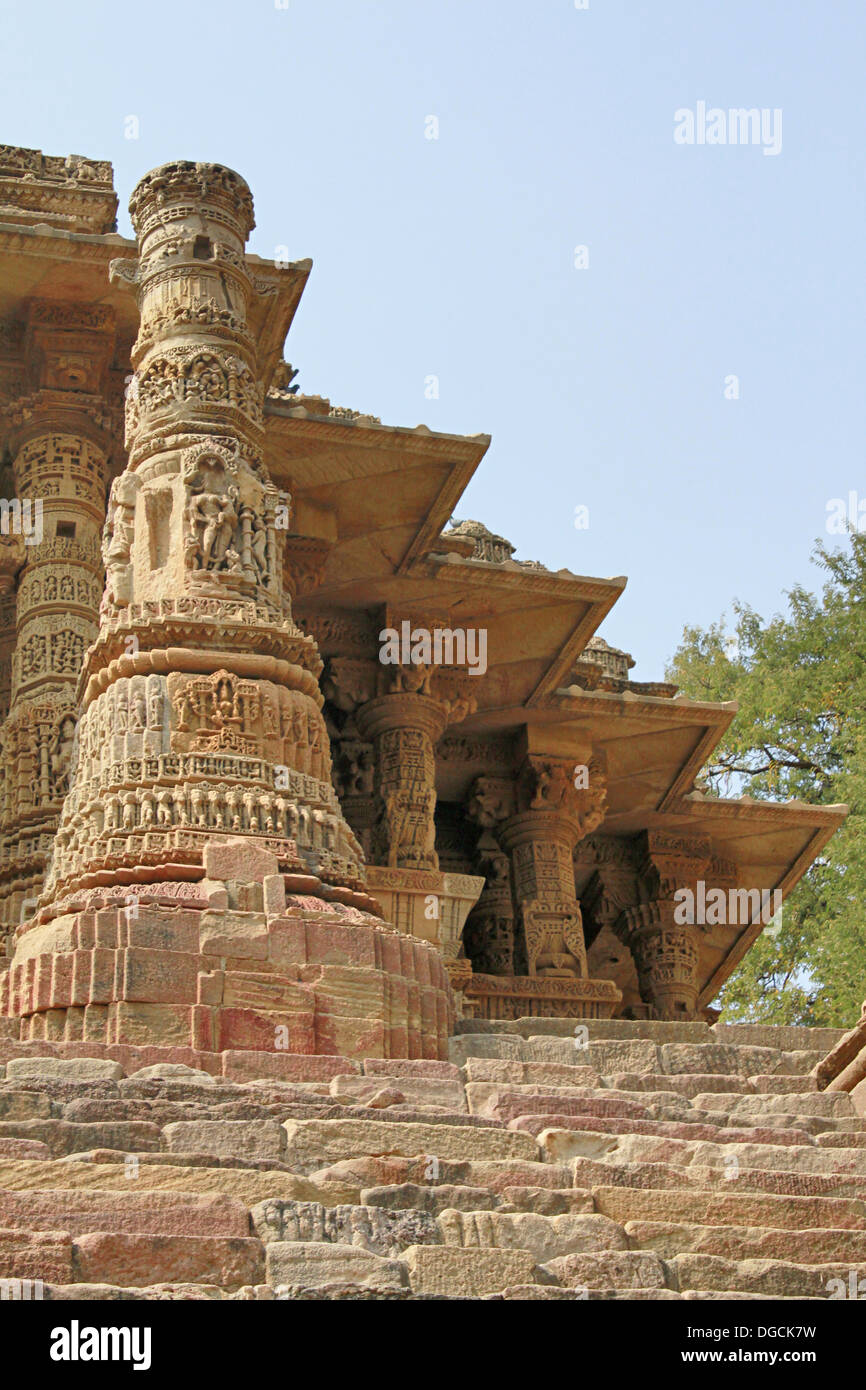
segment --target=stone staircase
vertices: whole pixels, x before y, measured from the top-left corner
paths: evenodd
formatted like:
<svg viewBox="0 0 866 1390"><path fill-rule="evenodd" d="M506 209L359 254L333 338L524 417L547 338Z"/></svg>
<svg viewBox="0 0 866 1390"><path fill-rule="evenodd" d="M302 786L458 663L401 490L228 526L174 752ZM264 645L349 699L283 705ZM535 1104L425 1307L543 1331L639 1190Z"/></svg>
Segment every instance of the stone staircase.
<svg viewBox="0 0 866 1390"><path fill-rule="evenodd" d="M839 1297L866 1274L866 1126L846 1093L819 1092L809 1072L840 1036L840 1031L670 1023L526 1019L515 1023L464 1022L451 1043L451 1061L349 1060L334 1056L268 1055L268 1079L243 1080L213 1053L212 1072L166 1063L142 1067L99 1058L34 1055L35 1043L0 1045L0 1270L5 1296L19 1296L18 1280L41 1280L46 1299L758 1299Z"/></svg>

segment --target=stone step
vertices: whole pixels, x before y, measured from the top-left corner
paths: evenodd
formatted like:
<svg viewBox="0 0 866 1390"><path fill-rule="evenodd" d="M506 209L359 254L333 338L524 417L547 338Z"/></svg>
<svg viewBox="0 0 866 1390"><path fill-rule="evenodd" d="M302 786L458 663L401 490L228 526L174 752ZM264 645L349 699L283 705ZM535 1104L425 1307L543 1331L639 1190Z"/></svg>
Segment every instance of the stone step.
<svg viewBox="0 0 866 1390"><path fill-rule="evenodd" d="M652 1250L665 1260L685 1252L712 1255L734 1260L753 1259L772 1259L805 1264L832 1262L842 1250L853 1262L866 1264L866 1231L831 1228L782 1229L719 1225L702 1225L672 1220L668 1222L632 1220L624 1228L631 1248Z"/></svg>
<svg viewBox="0 0 866 1390"><path fill-rule="evenodd" d="M8 1137L0 1138L0 1158L16 1158L47 1159L51 1156L47 1145L37 1140Z"/></svg>
<svg viewBox="0 0 866 1390"><path fill-rule="evenodd" d="M574 1214L546 1216L535 1213L471 1212L455 1210L442 1213L437 1219L442 1244L464 1248L478 1248L528 1250L539 1264L570 1253L596 1252L630 1248L622 1227L607 1217L597 1214Z"/></svg>
<svg viewBox="0 0 866 1390"><path fill-rule="evenodd" d="M507 1122L520 1115L539 1114L628 1118L743 1128L788 1129L815 1134L831 1130L859 1133L866 1131L863 1121L853 1113L847 1096L824 1095L817 1093L806 1094L801 1109L799 1097L767 1097L744 1097L739 1093L728 1095L700 1094L691 1101L672 1092L629 1092L595 1088L525 1085L501 1085L495 1082L469 1082L465 1090L471 1114ZM749 1105L740 1105L745 1100L754 1101Z"/></svg>
<svg viewBox="0 0 866 1390"><path fill-rule="evenodd" d="M668 1283L665 1265L654 1252L623 1249L609 1251L572 1253L552 1259L543 1266L545 1273L567 1287L588 1289L647 1290L664 1290Z"/></svg>
<svg viewBox="0 0 866 1390"><path fill-rule="evenodd" d="M689 1100L702 1093L712 1092L744 1094L752 1089L752 1082L737 1075L733 1076L721 1073L644 1074L626 1072L605 1074L600 1080L605 1089L645 1094L649 1100L655 1092L664 1092L677 1095ZM528 1070L533 1070L532 1064L524 1064Z"/></svg>
<svg viewBox="0 0 866 1390"><path fill-rule="evenodd" d="M179 1051L170 1065L148 1049L114 1048L109 1057L55 1057L47 1044L6 1044L0 1069L0 1277L41 1278L53 1298L383 1300L723 1300L841 1297L831 1281L866 1274L866 1127L845 1093L820 1092L809 1072L824 1051L820 1030L727 1028L642 1021L523 1019L512 1023L460 1025L449 1062Z"/></svg>
<svg viewBox="0 0 866 1390"><path fill-rule="evenodd" d="M746 1077L763 1072L775 1072L782 1060L781 1050L775 1047L765 1047L743 1044L734 1044L715 1041L705 1044L695 1044L676 1042L664 1043L659 1046L659 1070L666 1074L691 1074L702 1071Z"/></svg>
<svg viewBox="0 0 866 1390"><path fill-rule="evenodd" d="M750 1192L784 1196L860 1198L863 1192L863 1179L855 1175L797 1173L785 1170L767 1170L736 1166L716 1167L641 1161L620 1164L599 1159L582 1157L573 1159L569 1166L575 1183L580 1190L591 1190L597 1186L613 1186L626 1191L651 1191L657 1189L684 1191L698 1190L731 1191L735 1180L737 1192Z"/></svg>
<svg viewBox="0 0 866 1390"><path fill-rule="evenodd" d="M526 1185L516 1185L503 1188L500 1196L501 1210L527 1212L549 1216L573 1214L591 1214L596 1208L590 1191L577 1188L543 1188ZM468 1205L463 1204L462 1209L469 1210Z"/></svg>
<svg viewBox="0 0 866 1390"><path fill-rule="evenodd" d="M730 1291L773 1297L845 1298L853 1282L855 1287L861 1281L866 1292L866 1265L855 1261L801 1264L779 1259L746 1259L740 1261L712 1255L685 1253L676 1256L666 1263L671 1286L681 1291Z"/></svg>
<svg viewBox="0 0 866 1390"><path fill-rule="evenodd" d="M757 1075L807 1075L824 1052L803 1046L803 1039L793 1048L718 1041L689 1042L669 1040L683 1036L675 1031L664 1040L627 1034L613 1036L596 1033L591 1022L571 1036L540 1033L525 1035L516 1033L466 1032L450 1039L451 1062L465 1069L470 1059L540 1065L588 1067L605 1077L627 1074L650 1077L703 1074L725 1077L738 1076L744 1080Z"/></svg>
<svg viewBox="0 0 866 1390"><path fill-rule="evenodd" d="M336 1284L354 1284L378 1292L402 1291L409 1288L409 1271L405 1260L388 1258L350 1244L325 1242L275 1242L265 1245L267 1281L277 1292L298 1286L313 1289Z"/></svg>
<svg viewBox="0 0 866 1390"><path fill-rule="evenodd" d="M357 1204L345 1204L327 1207L320 1203L270 1199L252 1208L251 1217L254 1232L264 1243L281 1242L332 1243L357 1247L388 1258L399 1257L404 1250L413 1245L443 1243L437 1220L428 1213L407 1208L395 1209Z"/></svg>
<svg viewBox="0 0 866 1390"><path fill-rule="evenodd" d="M519 1114L555 1112L574 1115L585 1114L600 1117L651 1118L650 1107L615 1094L577 1088L542 1088L535 1086L501 1087L496 1082L467 1083L466 1091L467 1103L472 1114L507 1122Z"/></svg>
<svg viewBox="0 0 866 1390"><path fill-rule="evenodd" d="M342 1182L335 1176L323 1185L303 1175L277 1169L256 1170L239 1167L184 1167L142 1162L132 1170L124 1163L95 1163L71 1161L36 1162L29 1160L0 1160L0 1188L23 1192L46 1188L129 1192L132 1181L149 1191L167 1191L200 1195L220 1194L237 1199L248 1208L268 1198L320 1201L326 1204L360 1200L360 1186Z"/></svg>
<svg viewBox="0 0 866 1390"><path fill-rule="evenodd" d="M454 1077L433 1077L376 1073L360 1076L352 1074L335 1076L330 1082L330 1095L337 1099L366 1104L388 1086L402 1096L405 1101L420 1108L432 1107L458 1112L465 1112L468 1107L459 1069L453 1067Z"/></svg>
<svg viewBox="0 0 866 1390"><path fill-rule="evenodd" d="M508 1199L484 1187L445 1183L434 1185L407 1182L361 1189L360 1201L363 1205L398 1211L407 1209L436 1217L443 1211L452 1209L470 1211L494 1210L507 1205ZM594 1211L592 1196L582 1193L574 1193L576 1200L575 1210ZM528 1189L506 1188L507 1193ZM540 1193L544 1189L531 1189Z"/></svg>
<svg viewBox="0 0 866 1390"><path fill-rule="evenodd" d="M817 1092L818 1088L815 1078L807 1074L791 1074L758 1074L747 1079L750 1087L756 1094L778 1094L799 1095L810 1092ZM745 1086L741 1090L748 1093Z"/></svg>
<svg viewBox="0 0 866 1390"><path fill-rule="evenodd" d="M441 1185L480 1187L495 1195L502 1195L507 1189L517 1186L534 1187L555 1191L572 1188L571 1169L561 1164L521 1159L487 1159L463 1160L428 1154L409 1156L387 1153L338 1160L326 1168L312 1172L309 1180L324 1189L346 1190L347 1186L356 1184L359 1191L371 1186L384 1188L406 1183L416 1183L432 1190Z"/></svg>
<svg viewBox="0 0 866 1390"><path fill-rule="evenodd" d="M815 1135L815 1142L818 1146L826 1148L866 1148L866 1132L860 1131L843 1131L826 1131Z"/></svg>
<svg viewBox="0 0 866 1390"><path fill-rule="evenodd" d="M537 1137L546 1129L557 1128L618 1135L635 1134L707 1141L720 1144L741 1143L767 1143L775 1146L808 1145L814 1141L802 1130L791 1130L738 1127L701 1123L697 1117L692 1122L599 1118L581 1113L571 1116L555 1113L542 1113L517 1116L509 1122L508 1128L524 1131Z"/></svg>
<svg viewBox="0 0 866 1390"><path fill-rule="evenodd" d="M726 1024L718 1022L709 1030L716 1041L738 1045L771 1046L790 1051L806 1048L814 1050L824 1056L844 1034L845 1029L778 1025Z"/></svg>
<svg viewBox="0 0 866 1390"><path fill-rule="evenodd" d="M282 1125L286 1136L285 1160L298 1172L308 1173L341 1159L361 1155L395 1154L407 1157L422 1155L440 1159L495 1159L522 1158L533 1162L538 1156L538 1146L530 1136L499 1128L481 1128L451 1124L407 1123L352 1119L348 1120L291 1120Z"/></svg>
<svg viewBox="0 0 866 1390"><path fill-rule="evenodd" d="M59 1081L79 1086L91 1086L96 1082L121 1080L125 1071L119 1062L99 1058L81 1057L70 1059L51 1056L29 1056L10 1059L5 1066L5 1080L10 1081L26 1081L30 1080Z"/></svg>
<svg viewBox="0 0 866 1390"><path fill-rule="evenodd" d="M213 1284L223 1288L232 1288L264 1282L265 1269L264 1248L260 1241L252 1237L235 1238L109 1233L98 1232L83 1235L73 1240L73 1267L76 1281L89 1284L104 1283L136 1287L155 1283L182 1282Z"/></svg>
<svg viewBox="0 0 866 1390"><path fill-rule="evenodd" d="M140 1151L159 1150L161 1146L161 1134L158 1126L147 1122L104 1122L93 1124L68 1122L58 1119L35 1119L18 1121L0 1121L0 1138L6 1137L38 1140L46 1145L53 1157L95 1147L118 1148Z"/></svg>
<svg viewBox="0 0 866 1390"><path fill-rule="evenodd" d="M4 1086L0 1091L0 1121L12 1121L58 1117L58 1108L52 1104L50 1097L38 1091L12 1090Z"/></svg>
<svg viewBox="0 0 866 1390"><path fill-rule="evenodd" d="M484 1301L596 1301L619 1300L625 1301L680 1300L682 1296L670 1290L642 1289L602 1290L590 1290L538 1284L539 1285L521 1285L504 1290L500 1293L484 1295Z"/></svg>
<svg viewBox="0 0 866 1390"><path fill-rule="evenodd" d="M190 1122L167 1123L162 1132L168 1153L189 1151L254 1158L281 1160L285 1151L285 1134L278 1120L201 1120Z"/></svg>
<svg viewBox="0 0 866 1390"><path fill-rule="evenodd" d="M632 1221L668 1221L692 1223L701 1226L743 1226L795 1230L819 1228L866 1231L866 1201L856 1198L801 1197L796 1196L661 1188L653 1189L628 1188L621 1186L598 1186L591 1189L596 1210L622 1225Z"/></svg>
<svg viewBox="0 0 866 1390"><path fill-rule="evenodd" d="M695 1096L693 1102L697 1108L720 1111L729 1115L756 1115L777 1114L826 1117L857 1120L856 1114L849 1095L843 1092L804 1092L792 1096L788 1094L731 1094L706 1093Z"/></svg>
<svg viewBox="0 0 866 1390"><path fill-rule="evenodd" d="M102 1302L197 1301L205 1302L222 1301L234 1301L258 1295L257 1290L267 1290L270 1298L275 1297L267 1285L241 1286L237 1289L224 1289L212 1284L181 1283L153 1284L134 1288L122 1285L102 1283L94 1284L79 1283L75 1284L44 1284L44 1301Z"/></svg>
<svg viewBox="0 0 866 1390"><path fill-rule="evenodd" d="M250 1235L250 1214L246 1204L225 1195L197 1195L155 1190L142 1190L136 1186L136 1191L80 1190L59 1188L31 1189L25 1192L0 1188L0 1226L9 1229L53 1230L60 1228L76 1237L94 1231L132 1234L246 1237Z"/></svg>
<svg viewBox="0 0 866 1390"><path fill-rule="evenodd" d="M218 1067L224 1080L241 1083L269 1080L292 1083L301 1082L329 1082L334 1076L352 1071L361 1074L364 1065L362 1061L329 1054L308 1054L238 1050L229 1050L217 1056Z"/></svg>
<svg viewBox="0 0 866 1390"><path fill-rule="evenodd" d="M707 1142L635 1135L614 1136L587 1131L550 1129L537 1136L541 1150L554 1162L564 1163L576 1158L605 1158L608 1163L656 1162L688 1165L697 1164L736 1172L739 1167L823 1174L846 1174L866 1178L866 1151L849 1148L830 1149L811 1145L720 1144Z"/></svg>
<svg viewBox="0 0 866 1390"><path fill-rule="evenodd" d="M593 1088L599 1088L602 1084L599 1073L593 1067L577 1064L529 1062L470 1056L459 1073L466 1081L479 1083L488 1082L504 1086L530 1085Z"/></svg>
<svg viewBox="0 0 866 1390"><path fill-rule="evenodd" d="M482 1297L516 1285L538 1283L538 1270L531 1253L522 1249L463 1248L455 1246L416 1246L407 1251L405 1258L411 1287L414 1293L437 1294L451 1298Z"/></svg>
<svg viewBox="0 0 866 1390"><path fill-rule="evenodd" d="M0 1228L0 1279L40 1280L46 1283L71 1283L74 1279L72 1238L68 1232L52 1229L43 1231Z"/></svg>

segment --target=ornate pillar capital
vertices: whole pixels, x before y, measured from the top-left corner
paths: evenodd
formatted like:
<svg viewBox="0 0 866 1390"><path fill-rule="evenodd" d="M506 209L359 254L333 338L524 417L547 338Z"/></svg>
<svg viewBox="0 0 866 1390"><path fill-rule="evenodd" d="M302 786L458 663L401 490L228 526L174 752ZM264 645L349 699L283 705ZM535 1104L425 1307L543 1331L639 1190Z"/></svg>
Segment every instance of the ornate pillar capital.
<svg viewBox="0 0 866 1390"><path fill-rule="evenodd" d="M373 739L391 730L402 728L411 728L419 730L434 744L446 728L448 721L447 706L428 695L406 691L396 691L392 693L378 696L358 708L356 716L359 730L364 737Z"/></svg>

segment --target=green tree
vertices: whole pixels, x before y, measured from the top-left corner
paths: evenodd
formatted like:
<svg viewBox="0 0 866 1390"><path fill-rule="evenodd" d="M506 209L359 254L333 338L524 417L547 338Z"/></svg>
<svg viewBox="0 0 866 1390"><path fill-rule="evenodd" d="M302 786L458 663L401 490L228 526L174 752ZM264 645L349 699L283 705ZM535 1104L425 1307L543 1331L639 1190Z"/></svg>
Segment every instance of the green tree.
<svg viewBox="0 0 866 1390"><path fill-rule="evenodd" d="M848 803L850 816L786 901L779 935L763 934L719 994L725 1021L849 1026L857 1020L866 990L866 679L866 535L852 533L845 548L831 551L818 544L813 558L826 574L820 596L798 586L787 592L787 610L766 623L749 606L735 602L733 631L721 621L704 630L687 627L666 675L695 699L739 701L739 713L700 777L701 791L714 796L748 795L758 800L798 799L813 804Z"/></svg>

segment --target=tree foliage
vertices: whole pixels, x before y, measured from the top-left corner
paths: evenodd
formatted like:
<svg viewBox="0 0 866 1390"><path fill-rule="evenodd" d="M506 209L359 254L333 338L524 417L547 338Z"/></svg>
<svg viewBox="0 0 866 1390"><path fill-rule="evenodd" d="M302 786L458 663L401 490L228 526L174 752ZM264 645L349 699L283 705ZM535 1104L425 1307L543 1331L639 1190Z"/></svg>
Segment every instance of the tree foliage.
<svg viewBox="0 0 866 1390"><path fill-rule="evenodd" d="M666 674L694 699L739 701L739 713L702 774L699 786L709 796L749 795L760 800L798 799L813 804L848 803L851 814L784 904L779 935L763 933L719 995L725 1021L849 1026L857 1020L866 990L866 670L866 534L852 533L845 548L831 551L818 544L814 558L826 576L819 595L798 586L787 592L787 610L765 623L749 606L735 602L733 631L722 620L706 629L688 628Z"/></svg>

